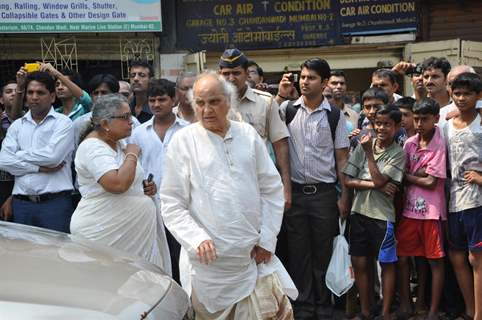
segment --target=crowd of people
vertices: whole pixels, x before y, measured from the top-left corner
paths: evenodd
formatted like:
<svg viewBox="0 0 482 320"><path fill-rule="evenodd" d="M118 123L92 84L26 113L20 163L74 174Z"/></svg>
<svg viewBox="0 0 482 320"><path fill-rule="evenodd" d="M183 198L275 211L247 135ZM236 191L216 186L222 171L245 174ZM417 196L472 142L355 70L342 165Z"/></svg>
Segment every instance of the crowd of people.
<svg viewBox="0 0 482 320"><path fill-rule="evenodd" d="M333 238L339 234L339 221L345 221L355 285L336 305L342 305L348 319L437 319L441 317L482 320L482 101L482 80L471 66L453 66L444 58L431 57L418 65L402 61L390 69L375 69L358 106L348 103L347 90L350 81L342 70L332 70L326 60L314 58L302 62L299 72L286 72L277 85L266 85L262 68L237 49L227 49L220 58L218 70L195 74L183 71L174 83L166 79L155 79L153 67L144 61L133 61L129 70L129 82L121 81L111 74L96 74L84 88L79 74L70 70L58 70L49 63L40 63L40 71L28 73L22 66L14 79L1 86L0 214L4 220L61 231L128 252L161 267L189 292L196 319L333 319L335 302L324 281L333 250ZM412 97L401 97L399 83L402 76L410 76L413 89ZM416 293L410 287L416 281Z"/></svg>

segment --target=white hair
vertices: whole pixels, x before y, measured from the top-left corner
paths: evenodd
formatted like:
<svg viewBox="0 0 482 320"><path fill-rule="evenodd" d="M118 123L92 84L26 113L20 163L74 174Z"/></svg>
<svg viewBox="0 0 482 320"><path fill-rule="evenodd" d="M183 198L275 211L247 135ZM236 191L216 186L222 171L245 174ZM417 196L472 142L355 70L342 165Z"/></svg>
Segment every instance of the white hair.
<svg viewBox="0 0 482 320"><path fill-rule="evenodd" d="M208 70L197 76L193 86L193 88L195 87L197 82L207 77L211 77L217 80L220 85L222 92L226 99L229 107L237 110L238 102L238 93L236 87L215 71L211 70ZM194 110L196 106L193 95L193 89L190 89L187 95L188 99L192 106Z"/></svg>
<svg viewBox="0 0 482 320"><path fill-rule="evenodd" d="M187 78L194 78L198 75L196 73L188 71L183 71L181 72L180 72L176 79L176 87L180 87L182 81Z"/></svg>
<svg viewBox="0 0 482 320"><path fill-rule="evenodd" d="M81 129L80 140L81 142L88 134L94 130L99 130L102 119L103 120L111 121L113 115L114 117L122 107L124 103L127 104L128 102L126 98L123 95L116 93L100 96L92 106L92 113L90 123L86 126Z"/></svg>
<svg viewBox="0 0 482 320"><path fill-rule="evenodd" d="M462 73L467 73L465 72L472 73L476 73L475 69L472 67L468 65L457 65L452 68L448 74L447 77L448 78L455 74L458 75Z"/></svg>
<svg viewBox="0 0 482 320"><path fill-rule="evenodd" d="M122 80L117 81L119 82L119 85L124 85L128 87L130 91L131 87L131 86L129 82Z"/></svg>
<svg viewBox="0 0 482 320"><path fill-rule="evenodd" d="M109 94L99 97L93 105L92 108L92 122L95 126L99 126L102 120L106 120L110 121L112 116L115 116L117 112L121 109L123 104L127 103L127 99L123 95L117 94Z"/></svg>

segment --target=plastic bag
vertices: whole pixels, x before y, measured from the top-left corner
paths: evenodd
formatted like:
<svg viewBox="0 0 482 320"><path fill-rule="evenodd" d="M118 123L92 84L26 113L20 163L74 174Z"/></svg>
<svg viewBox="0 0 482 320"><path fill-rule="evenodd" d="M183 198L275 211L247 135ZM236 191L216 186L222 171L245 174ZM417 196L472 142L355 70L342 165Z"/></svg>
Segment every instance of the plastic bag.
<svg viewBox="0 0 482 320"><path fill-rule="evenodd" d="M348 244L344 236L346 222L340 219L339 224L340 234L334 238L333 245L333 251L327 271L325 279L326 286L337 296L339 297L348 291L354 285L354 276L352 268L351 260L348 249Z"/></svg>

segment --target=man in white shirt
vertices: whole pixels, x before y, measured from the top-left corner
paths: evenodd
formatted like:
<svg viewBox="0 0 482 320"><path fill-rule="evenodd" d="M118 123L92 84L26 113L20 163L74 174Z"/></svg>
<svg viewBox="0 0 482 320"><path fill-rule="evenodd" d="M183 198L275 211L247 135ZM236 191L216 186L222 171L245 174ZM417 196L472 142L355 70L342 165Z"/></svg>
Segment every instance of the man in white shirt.
<svg viewBox="0 0 482 320"><path fill-rule="evenodd" d="M438 102L442 110L444 106L448 105L450 102L450 95L447 89L447 76L451 69L450 63L447 59L443 57L439 58L435 57L431 57L424 60L422 64L423 76L423 83L427 91L427 96L433 99Z"/></svg>
<svg viewBox="0 0 482 320"><path fill-rule="evenodd" d="M0 152L0 169L6 171L15 176L15 180L13 192L13 222L37 226L65 232L69 231L70 219L74 209L72 204L71 193L73 188L72 181L71 162L74 145L74 134L71 120L65 115L55 112L52 105L55 99L55 83L48 73L42 72L35 72L27 75L26 84L26 103L31 110L10 126Z"/></svg>
<svg viewBox="0 0 482 320"><path fill-rule="evenodd" d="M192 89L196 76L193 72L181 72L178 76L176 80L176 99L178 103L176 107L173 108L173 113L178 117L182 119L191 123L196 122L194 111L189 100L187 96L188 91Z"/></svg>
<svg viewBox="0 0 482 320"><path fill-rule="evenodd" d="M274 254L278 234L283 214L284 200L281 179L269 156L263 140L249 124L227 120L230 107L237 102L235 89L223 78L211 72L201 75L194 84L192 101L199 121L177 132L171 141L165 157L163 179L160 190L161 210L166 226L181 244L181 280L185 289L192 294L192 303L198 319L293 319L291 305L284 292L289 292L292 298L296 298L297 292L286 271Z"/></svg>
<svg viewBox="0 0 482 320"><path fill-rule="evenodd" d="M170 141L176 132L189 124L175 115L172 110L173 110L175 99L175 89L174 84L165 80L151 80L147 91L149 108L153 115L151 119L134 129L132 136L130 141L140 147L141 151L141 163L147 178L149 174L153 174L153 180L158 188L161 184L164 166L164 156ZM180 245L170 233L166 233L169 249L172 275L175 280L179 282L179 259ZM160 233L164 231L159 230Z"/></svg>
<svg viewBox="0 0 482 320"><path fill-rule="evenodd" d="M141 163L147 177L151 173L157 187L161 185L163 168L163 159L169 143L175 132L189 124L189 123L175 116L172 110L174 106L175 98L175 87L162 80L151 80L148 90L148 102L150 110L154 116L151 119L134 129L130 142L136 144L142 149Z"/></svg>

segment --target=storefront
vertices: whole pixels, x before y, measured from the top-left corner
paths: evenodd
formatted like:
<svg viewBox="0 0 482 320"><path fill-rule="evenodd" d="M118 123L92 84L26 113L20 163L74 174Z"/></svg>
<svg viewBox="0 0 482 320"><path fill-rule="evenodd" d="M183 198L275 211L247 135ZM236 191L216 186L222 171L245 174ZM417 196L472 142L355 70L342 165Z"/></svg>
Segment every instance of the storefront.
<svg viewBox="0 0 482 320"><path fill-rule="evenodd" d="M130 61L137 59L148 60L156 66L159 62L159 34L162 30L161 7L159 0L105 0L101 2L90 0L80 1L59 1L46 0L41 2L34 0L19 2L12 0L4 0L1 5L0 34L0 81L14 77L17 69L25 62L43 61L52 63L58 68L67 68L80 71L86 80L96 73L111 73L122 79L127 77L127 67Z"/></svg>

